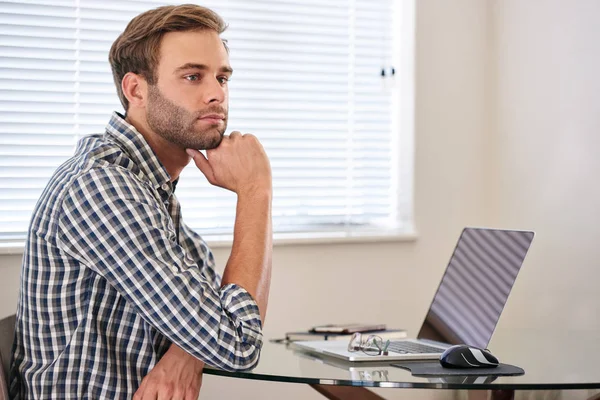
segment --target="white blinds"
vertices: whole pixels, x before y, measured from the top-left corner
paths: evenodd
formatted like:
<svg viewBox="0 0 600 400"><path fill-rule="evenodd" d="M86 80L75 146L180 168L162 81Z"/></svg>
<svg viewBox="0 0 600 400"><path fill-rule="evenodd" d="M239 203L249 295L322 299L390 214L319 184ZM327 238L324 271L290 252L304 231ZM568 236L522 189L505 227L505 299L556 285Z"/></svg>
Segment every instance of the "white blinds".
<svg viewBox="0 0 600 400"><path fill-rule="evenodd" d="M408 185L403 178L411 176L410 166L397 162L401 150L397 136L411 134L397 129L391 73L393 55L392 40L393 0L207 0L200 3L217 11L230 26L223 36L229 41L231 63L236 71L230 83L230 120L228 129L252 133L259 137L271 160L274 182L273 216L275 231L281 233L315 233L333 235L349 235L371 231L402 230L410 221ZM107 60L110 45L132 17L148 9L168 3L161 1L26 0L17 2L0 1L0 239L18 239L24 237L32 210L46 182L56 167L73 153L75 143L82 134L102 132L112 110L121 111ZM221 189L211 187L192 164L183 172L177 191L187 223L205 235L231 234L234 219L236 196Z"/></svg>

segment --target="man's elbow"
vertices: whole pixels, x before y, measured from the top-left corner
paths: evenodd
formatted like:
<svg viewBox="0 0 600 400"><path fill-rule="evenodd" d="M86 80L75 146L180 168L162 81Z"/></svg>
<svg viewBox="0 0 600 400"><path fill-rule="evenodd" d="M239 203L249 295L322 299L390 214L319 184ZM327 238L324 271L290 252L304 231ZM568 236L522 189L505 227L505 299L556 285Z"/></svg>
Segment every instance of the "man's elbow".
<svg viewBox="0 0 600 400"><path fill-rule="evenodd" d="M235 372L240 371L246 371L251 370L257 366L260 358L261 346L259 345L251 345L245 344L235 349L235 351L229 351L227 356L212 360L207 362L215 367L223 370Z"/></svg>

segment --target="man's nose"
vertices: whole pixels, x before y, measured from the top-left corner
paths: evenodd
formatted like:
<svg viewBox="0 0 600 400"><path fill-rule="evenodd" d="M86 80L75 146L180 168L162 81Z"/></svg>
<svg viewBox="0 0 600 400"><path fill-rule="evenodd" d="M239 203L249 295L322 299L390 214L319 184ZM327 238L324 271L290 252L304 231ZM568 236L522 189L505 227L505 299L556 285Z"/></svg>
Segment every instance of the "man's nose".
<svg viewBox="0 0 600 400"><path fill-rule="evenodd" d="M220 103L224 101L226 97L226 88L220 83L218 79L210 79L206 84L204 95L204 102L207 104L214 102Z"/></svg>

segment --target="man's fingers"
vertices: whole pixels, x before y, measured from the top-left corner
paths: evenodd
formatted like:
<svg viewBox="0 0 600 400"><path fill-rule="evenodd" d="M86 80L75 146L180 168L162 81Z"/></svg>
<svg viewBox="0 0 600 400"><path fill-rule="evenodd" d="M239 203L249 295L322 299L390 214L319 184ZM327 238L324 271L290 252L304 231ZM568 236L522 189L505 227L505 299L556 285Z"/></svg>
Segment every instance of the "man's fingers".
<svg viewBox="0 0 600 400"><path fill-rule="evenodd" d="M162 392L159 392L156 398L156 400L169 400L176 399L173 397L169 394L165 392L161 391ZM146 400L145 398L144 400Z"/></svg>
<svg viewBox="0 0 600 400"><path fill-rule="evenodd" d="M159 397L159 389L156 385L148 384L145 389L141 398L141 400L157 400Z"/></svg>
<svg viewBox="0 0 600 400"><path fill-rule="evenodd" d="M199 391L199 387L198 389L190 389L186 390L185 397L182 398L185 400L198 400Z"/></svg>
<svg viewBox="0 0 600 400"><path fill-rule="evenodd" d="M182 390L176 389L168 399L171 400L185 400L185 394L184 390ZM196 399L193 400L197 400L197 397Z"/></svg>
<svg viewBox="0 0 600 400"><path fill-rule="evenodd" d="M192 149L186 149L187 154L191 156L195 164L198 168L205 176L211 184L214 182L214 173L211 166L209 162L206 158L200 151Z"/></svg>
<svg viewBox="0 0 600 400"><path fill-rule="evenodd" d="M158 391L158 393L156 399L159 400L178 400L182 398L182 397L178 395L176 397L174 387L172 383L166 383L168 384L162 386Z"/></svg>
<svg viewBox="0 0 600 400"><path fill-rule="evenodd" d="M146 387L146 379L145 379L141 382L140 386L134 395L133 400L144 400L144 395Z"/></svg>

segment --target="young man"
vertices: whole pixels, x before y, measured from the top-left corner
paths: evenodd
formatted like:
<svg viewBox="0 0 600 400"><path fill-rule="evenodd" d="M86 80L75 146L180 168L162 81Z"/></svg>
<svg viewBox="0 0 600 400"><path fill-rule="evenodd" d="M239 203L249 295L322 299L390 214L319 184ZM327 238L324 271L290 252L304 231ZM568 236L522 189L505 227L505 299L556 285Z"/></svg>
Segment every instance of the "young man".
<svg viewBox="0 0 600 400"><path fill-rule="evenodd" d="M226 26L218 15L202 6L186 5L160 7L135 17L112 45L109 57L117 89L127 115L113 114L103 134L91 135L80 140L75 156L62 165L51 178L34 211L23 261L11 379L11 398L73 399L78 398L197 399L204 363L228 370L250 369L258 363L270 281L272 242L271 217L271 172L268 158L256 137L235 132L225 136L228 112L228 80L232 73L225 44L220 37ZM192 159L211 184L236 192L237 202L233 247L221 280L215 270L213 256L201 237L184 224L174 192L180 172ZM207 149L206 157L197 149Z"/></svg>

